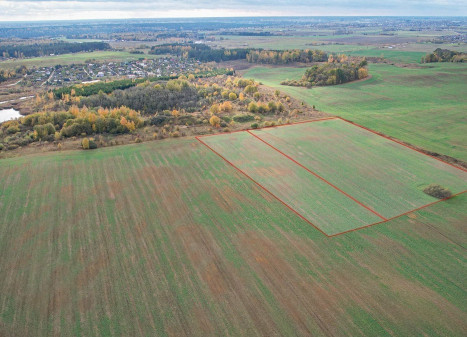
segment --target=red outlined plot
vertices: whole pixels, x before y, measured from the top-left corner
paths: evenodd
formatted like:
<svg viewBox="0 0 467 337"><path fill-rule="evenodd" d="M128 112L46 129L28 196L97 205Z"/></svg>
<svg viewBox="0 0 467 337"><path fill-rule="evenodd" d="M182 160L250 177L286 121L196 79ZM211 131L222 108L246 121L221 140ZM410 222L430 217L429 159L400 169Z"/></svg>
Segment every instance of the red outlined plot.
<svg viewBox="0 0 467 337"><path fill-rule="evenodd" d="M369 207L365 205L353 197L336 186L327 180L311 170L283 152L267 142L258 136L249 131L246 131L250 134L267 145L272 148L276 151L304 169L324 182L340 192L360 205L379 217L384 220L388 220L386 218Z"/></svg>
<svg viewBox="0 0 467 337"><path fill-rule="evenodd" d="M205 142L199 139L203 137L209 137L228 134L228 133L222 133L211 135L197 136L196 139L222 159L257 185L277 200L302 219L311 225L327 237L333 237L384 223L435 204L449 199L467 192L467 190L454 194L450 197L438 200L397 215L389 218L386 218L374 210L364 204L324 178L317 173L311 170L271 144L267 142L249 130L262 130L260 129L248 129L235 131L230 133L240 132L244 132L248 133L274 150L303 169L341 193L372 213L382 219L381 221L358 227L332 234L328 234L279 197L244 171L235 165L221 154L214 149ZM467 170L451 164L439 158L432 156L410 146L362 126L339 117L331 117L313 120L268 127L269 128L292 126L296 124L300 124L316 122L335 119L340 120L364 129L372 133L397 143L411 149L463 171L467 172Z"/></svg>

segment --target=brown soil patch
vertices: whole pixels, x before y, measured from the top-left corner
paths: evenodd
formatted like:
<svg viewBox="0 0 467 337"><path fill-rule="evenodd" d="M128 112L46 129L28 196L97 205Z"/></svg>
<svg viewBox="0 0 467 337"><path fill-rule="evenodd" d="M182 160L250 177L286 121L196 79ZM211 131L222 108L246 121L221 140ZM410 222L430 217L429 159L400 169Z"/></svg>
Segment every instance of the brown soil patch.
<svg viewBox="0 0 467 337"><path fill-rule="evenodd" d="M106 268L109 262L109 258L106 254L102 253L92 262L87 264L85 268L77 275L76 279L76 283L79 288L83 288L85 287L94 280L101 270Z"/></svg>

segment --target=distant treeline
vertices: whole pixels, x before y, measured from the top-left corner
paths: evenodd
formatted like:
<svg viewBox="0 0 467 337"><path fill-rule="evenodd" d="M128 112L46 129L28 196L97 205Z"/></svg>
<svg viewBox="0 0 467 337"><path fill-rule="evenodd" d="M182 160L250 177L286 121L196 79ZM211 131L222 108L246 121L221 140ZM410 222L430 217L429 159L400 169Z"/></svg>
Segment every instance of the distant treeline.
<svg viewBox="0 0 467 337"><path fill-rule="evenodd" d="M134 79L126 79L107 82L98 82L90 84L81 84L65 87L58 88L52 91L56 98L60 98L64 95L82 96L85 97L98 94L101 92L107 94L111 93L116 90L122 90L130 88L147 81L151 82L160 81L167 81L176 79L180 76L165 76L163 77L158 77ZM219 75L233 75L233 71L223 68L219 68L210 71L202 72L192 75L196 78L214 76Z"/></svg>
<svg viewBox="0 0 467 337"><path fill-rule="evenodd" d="M16 58L31 57L44 56L52 54L60 54L81 52L86 51L107 50L111 49L110 44L103 42L86 42L80 43L58 42L52 43L42 43L19 45L6 45L0 46L0 55L5 58L12 57Z"/></svg>
<svg viewBox="0 0 467 337"><path fill-rule="evenodd" d="M187 58L193 58L203 62L209 62L213 61L217 62L244 59L251 63L274 64L285 64L295 62L302 62L306 63L315 62L322 62L327 61L328 55L324 52L320 50L301 50L297 49L291 50L266 50L245 48L229 49L214 49L207 45L203 44L165 44L152 47L150 53L158 55L171 54Z"/></svg>
<svg viewBox="0 0 467 337"><path fill-rule="evenodd" d="M349 59L342 54L340 59L330 58L329 62L318 65L315 65L306 70L301 80L288 80L281 83L282 85L311 87L316 86L336 85L345 83L360 79L366 78L368 76L367 63L366 59L356 58Z"/></svg>
<svg viewBox="0 0 467 337"><path fill-rule="evenodd" d="M267 31L261 32L243 31L225 31L218 34L223 35L242 36L273 36L276 34L271 34L273 33Z"/></svg>
<svg viewBox="0 0 467 337"><path fill-rule="evenodd" d="M279 51L269 50L250 50L246 57L247 61L251 63L274 64L284 64L296 62L310 63L311 62L324 62L328 60L328 55L324 52L320 50L309 50L311 49L303 50L296 49L294 50L283 50Z"/></svg>
<svg viewBox="0 0 467 337"><path fill-rule="evenodd" d="M207 45L203 44L162 44L164 45L153 46L149 53L158 55L171 54L187 58L193 58L203 62L216 62L236 60L241 59L245 59L249 49L214 49Z"/></svg>
<svg viewBox="0 0 467 337"><path fill-rule="evenodd" d="M453 51L446 49L437 48L433 53L428 54L424 57L422 59L422 63L443 62L467 62L467 53L465 53Z"/></svg>

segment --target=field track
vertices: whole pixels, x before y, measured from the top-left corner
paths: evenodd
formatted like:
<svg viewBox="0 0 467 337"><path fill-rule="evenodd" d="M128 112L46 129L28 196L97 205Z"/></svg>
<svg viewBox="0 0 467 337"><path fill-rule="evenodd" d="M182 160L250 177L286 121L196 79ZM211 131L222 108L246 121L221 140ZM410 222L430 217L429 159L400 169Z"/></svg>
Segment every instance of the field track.
<svg viewBox="0 0 467 337"><path fill-rule="evenodd" d="M391 220L467 192L467 170L458 167L359 125L338 117L331 117L304 122L244 131L236 131L231 133L196 137L200 142L300 217L329 237L340 235L352 231L365 228ZM273 150L378 217L379 219L370 223L368 216L347 218L342 224L343 219L334 219L334 224L325 223L333 220L325 217L317 217L316 213L324 212L336 209L335 205L330 204L328 209L311 211L297 201L304 199L303 190L307 184L317 183L312 181L286 185L281 181L272 182L258 170L258 163L253 163L253 167L245 163L252 158L257 158L260 152L264 156L267 151L259 148L253 152L246 155L232 152L248 152L250 147L257 147L253 139L243 140L234 134L240 133L250 135ZM353 156L355 162L342 167L328 154L335 147L339 147L339 143L349 144L353 139L343 139L349 125L352 133L349 138L365 137L370 138L372 147L377 146L374 152L378 153L374 158L368 155L370 149L362 143L356 143L357 148L344 147L344 153L335 154L340 158L346 151L350 156L339 161L351 162ZM439 181L455 192L451 197L440 200L434 200L420 190L420 182L429 183ZM330 137L335 138L320 156L316 153ZM319 208L319 199L310 200L309 208ZM265 161L278 163L281 159L266 156ZM363 164L373 170L367 172L356 166ZM320 133L315 133L316 125L324 125ZM364 130L364 134L358 135L354 126ZM336 124L340 127L333 135L332 129ZM307 144L318 143L314 148L308 149ZM293 156L301 156L304 162L297 161ZM379 201L379 196L384 189L388 190ZM281 180L288 180L292 176L291 172ZM309 128L311 122L323 122L313 124L314 129ZM357 179L357 184L345 183ZM355 156L359 152L363 152L363 157ZM343 179L342 172L350 174ZM375 172L379 173L375 178L370 175ZM321 166L320 160L329 162ZM321 176L319 172L325 172L327 177ZM317 192L308 190L305 195ZM348 193L340 188L343 184ZM394 143L398 144L396 149L392 148ZM389 151L381 146L390 147ZM362 177L355 177L355 172ZM347 223L350 218L353 224ZM317 137L325 139L317 141ZM337 166L338 170L331 172ZM412 188L418 183L418 188ZM414 156L414 163L410 162ZM354 209L350 214L355 214Z"/></svg>

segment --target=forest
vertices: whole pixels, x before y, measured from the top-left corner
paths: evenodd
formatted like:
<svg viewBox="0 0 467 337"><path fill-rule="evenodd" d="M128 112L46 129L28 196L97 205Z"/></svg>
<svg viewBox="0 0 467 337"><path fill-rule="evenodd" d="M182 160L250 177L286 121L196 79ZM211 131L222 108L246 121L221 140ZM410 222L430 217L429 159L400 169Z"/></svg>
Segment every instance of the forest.
<svg viewBox="0 0 467 337"><path fill-rule="evenodd" d="M236 60L241 59L245 59L249 49L214 49L207 45L203 44L165 44L163 45L153 46L149 53L157 55L170 54L181 56L185 58L191 58L196 59L202 62L216 62Z"/></svg>
<svg viewBox="0 0 467 337"><path fill-rule="evenodd" d="M293 50L283 50L279 51L271 50L250 50L246 56L246 60L251 63L270 64L286 64L294 62L310 63L311 62L324 62L328 60L328 55L324 52L320 50L312 50L308 49L304 50L295 49Z"/></svg>
<svg viewBox="0 0 467 337"><path fill-rule="evenodd" d="M17 58L32 57L45 56L53 54L57 55L60 54L73 53L86 51L87 52L101 50L107 50L111 49L110 44L103 42L84 42L80 43L60 42L54 42L50 43L45 43L23 44L19 45L15 44L7 45L0 45L0 55L4 58Z"/></svg>

